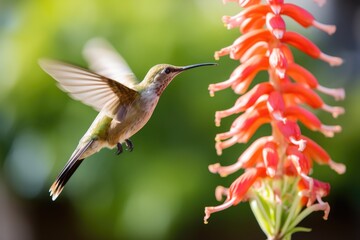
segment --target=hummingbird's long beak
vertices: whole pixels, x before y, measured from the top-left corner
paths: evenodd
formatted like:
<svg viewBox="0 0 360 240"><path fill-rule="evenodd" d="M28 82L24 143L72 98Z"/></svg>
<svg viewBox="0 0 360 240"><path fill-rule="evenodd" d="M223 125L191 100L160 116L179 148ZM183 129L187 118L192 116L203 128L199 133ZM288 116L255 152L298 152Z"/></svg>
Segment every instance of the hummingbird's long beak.
<svg viewBox="0 0 360 240"><path fill-rule="evenodd" d="M179 67L178 70L179 71L181 72L186 70L194 68L199 67L205 66L218 65L217 63L201 63L199 64L195 64L182 67Z"/></svg>

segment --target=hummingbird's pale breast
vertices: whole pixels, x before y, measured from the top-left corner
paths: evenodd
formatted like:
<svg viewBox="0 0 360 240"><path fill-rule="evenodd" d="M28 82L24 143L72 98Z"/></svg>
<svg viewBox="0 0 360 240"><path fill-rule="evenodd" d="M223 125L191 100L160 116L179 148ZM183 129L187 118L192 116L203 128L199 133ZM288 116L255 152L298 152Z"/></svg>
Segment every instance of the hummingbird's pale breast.
<svg viewBox="0 0 360 240"><path fill-rule="evenodd" d="M157 104L159 97L153 94L149 97L145 92L130 106L123 121L121 122L114 119L111 122L109 129L108 128L107 141L110 149L116 146L116 144L132 137L136 133L147 123L151 116Z"/></svg>

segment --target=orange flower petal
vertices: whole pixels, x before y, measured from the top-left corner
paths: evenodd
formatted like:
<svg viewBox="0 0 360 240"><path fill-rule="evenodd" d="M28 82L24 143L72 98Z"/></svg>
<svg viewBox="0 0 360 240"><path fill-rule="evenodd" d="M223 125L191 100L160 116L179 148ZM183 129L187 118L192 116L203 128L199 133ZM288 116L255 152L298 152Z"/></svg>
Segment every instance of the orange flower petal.
<svg viewBox="0 0 360 240"><path fill-rule="evenodd" d="M276 15L272 13L267 13L266 16L266 25L269 30L273 35L276 39L282 39L283 36L285 31L286 31L286 26L285 22L281 16L280 15Z"/></svg>
<svg viewBox="0 0 360 240"><path fill-rule="evenodd" d="M326 164L330 166L330 168L331 168L339 174L343 174L346 170L346 166L343 164L334 162L326 151L319 145L314 141L304 136L302 137L307 141L307 145L304 151L307 155L308 154L311 159L315 161L319 164Z"/></svg>
<svg viewBox="0 0 360 240"><path fill-rule="evenodd" d="M309 71L301 66L293 62L291 63L289 63L287 68L286 73L287 74L296 82L305 84L309 87L311 88L315 88L318 86L318 82L314 75Z"/></svg>
<svg viewBox="0 0 360 240"><path fill-rule="evenodd" d="M209 168L210 172L214 173L218 173L220 176L225 177L237 171L242 168L247 168L254 167L255 164L261 160L262 154L263 149L265 144L273 139L272 135L266 137L262 137L256 140L241 154L236 163L233 164L228 166L222 166L218 163L209 166Z"/></svg>
<svg viewBox="0 0 360 240"><path fill-rule="evenodd" d="M279 160L279 157L277 151L278 145L274 142L270 141L265 144L262 152L264 163L266 168L266 172L269 177L274 177L276 173Z"/></svg>
<svg viewBox="0 0 360 240"><path fill-rule="evenodd" d="M224 210L232 206L236 205L244 199L251 186L256 182L258 178L262 178L266 177L266 169L262 167L258 167L260 168L255 168L247 169L245 173L244 173L233 182L227 192L228 194L226 201L222 204L218 206L212 207L206 207L205 212L204 223L206 223L212 213Z"/></svg>

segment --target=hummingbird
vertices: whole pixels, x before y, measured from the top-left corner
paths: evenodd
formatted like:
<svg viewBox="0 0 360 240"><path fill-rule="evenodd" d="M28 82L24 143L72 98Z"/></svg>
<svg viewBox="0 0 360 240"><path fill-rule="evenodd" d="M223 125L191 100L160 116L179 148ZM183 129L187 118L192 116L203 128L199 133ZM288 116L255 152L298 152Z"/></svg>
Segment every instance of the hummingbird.
<svg viewBox="0 0 360 240"><path fill-rule="evenodd" d="M83 50L84 57L89 64L89 70L56 60L44 59L39 60L40 67L57 81L58 87L69 94L73 99L78 100L98 111L98 115L80 141L64 167L52 185L49 191L53 201L57 198L70 178L78 168L84 159L96 153L106 147L112 149L116 147L118 155L123 152L123 143L129 152L133 150L133 144L130 139L135 134L148 122L157 104L162 93L168 85L177 75L186 70L203 66L216 65L216 63L203 63L185 66L175 66L168 64L159 64L152 67L140 83L126 62L106 40L100 38L96 38L89 41L85 46Z"/></svg>

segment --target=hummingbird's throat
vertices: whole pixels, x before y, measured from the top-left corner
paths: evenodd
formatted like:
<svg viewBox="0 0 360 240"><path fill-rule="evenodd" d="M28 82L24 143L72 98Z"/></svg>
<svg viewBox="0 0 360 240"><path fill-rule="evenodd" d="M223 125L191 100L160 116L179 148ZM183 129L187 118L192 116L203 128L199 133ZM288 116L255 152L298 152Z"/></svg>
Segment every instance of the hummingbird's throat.
<svg viewBox="0 0 360 240"><path fill-rule="evenodd" d="M156 91L155 91L157 96L160 96L166 87L166 85L164 84L159 84L159 86L157 86Z"/></svg>
<svg viewBox="0 0 360 240"><path fill-rule="evenodd" d="M172 79L168 79L162 82L158 82L155 87L155 92L157 96L160 96L165 89L168 85Z"/></svg>

